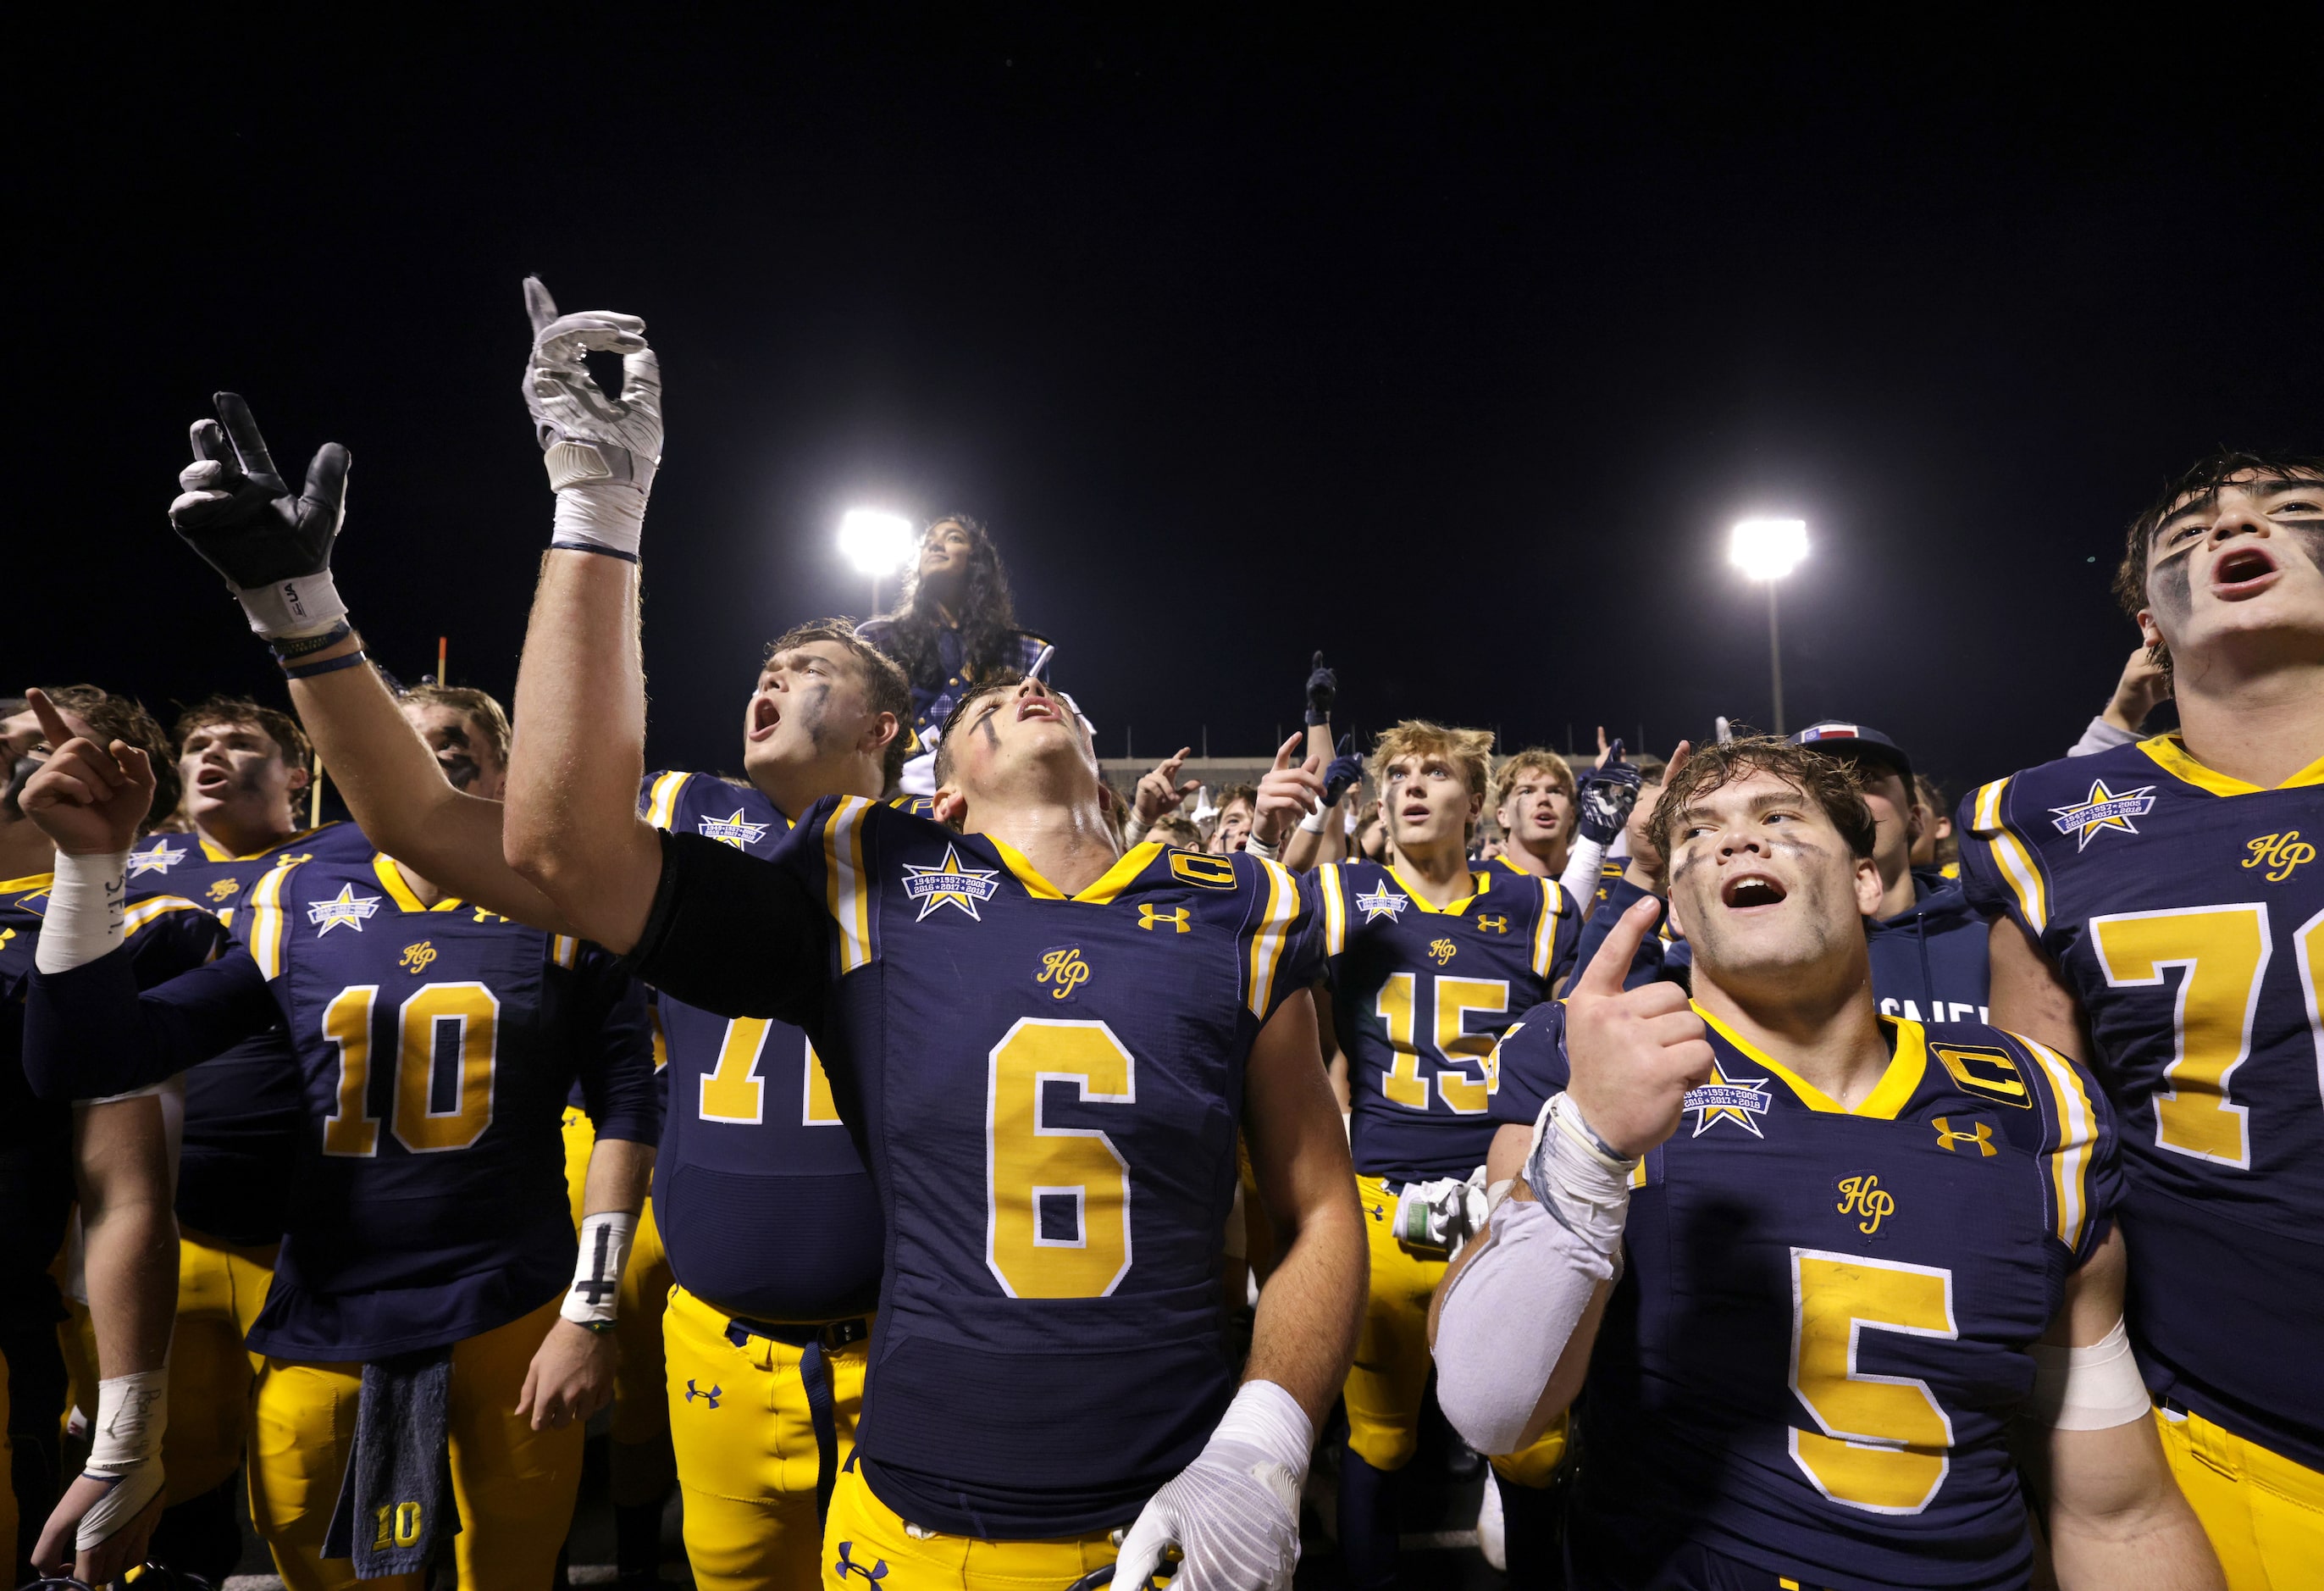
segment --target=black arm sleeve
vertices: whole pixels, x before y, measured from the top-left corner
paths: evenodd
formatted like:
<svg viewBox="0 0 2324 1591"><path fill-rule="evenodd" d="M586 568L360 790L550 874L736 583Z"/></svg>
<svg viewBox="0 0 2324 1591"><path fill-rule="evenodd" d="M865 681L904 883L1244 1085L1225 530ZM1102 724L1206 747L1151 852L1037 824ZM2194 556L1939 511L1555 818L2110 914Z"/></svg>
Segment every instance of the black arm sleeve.
<svg viewBox="0 0 2324 1591"><path fill-rule="evenodd" d="M35 971L26 995L24 1062L28 1080L39 1096L55 1100L96 1098L127 1093L164 1080L273 1025L281 1017L265 979L247 950L237 944L218 958L139 994L129 946L125 944L88 963L58 975Z"/></svg>
<svg viewBox="0 0 2324 1591"><path fill-rule="evenodd" d="M588 989L572 1037L576 1075L596 1136L657 1144L660 1137L662 1111L656 1077L653 1031L643 985L617 967L608 954L593 946L584 948L577 971Z"/></svg>
<svg viewBox="0 0 2324 1591"><path fill-rule="evenodd" d="M816 1031L829 961L826 911L804 882L781 863L757 859L724 844L701 836L661 831L662 872L645 929L624 963L636 976L691 1005L725 1017L768 1017Z"/></svg>

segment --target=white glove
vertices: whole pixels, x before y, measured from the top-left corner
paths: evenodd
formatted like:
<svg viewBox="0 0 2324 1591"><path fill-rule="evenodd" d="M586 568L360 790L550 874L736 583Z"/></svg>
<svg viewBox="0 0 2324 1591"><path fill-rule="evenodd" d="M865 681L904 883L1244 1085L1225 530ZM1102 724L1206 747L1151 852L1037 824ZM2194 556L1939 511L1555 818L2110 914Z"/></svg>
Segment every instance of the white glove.
<svg viewBox="0 0 2324 1591"><path fill-rule="evenodd" d="M1177 1545L1185 1560L1170 1583L1171 1591L1278 1591L1290 1586L1299 1556L1298 1504L1314 1438L1311 1421L1288 1392L1274 1383L1256 1379L1243 1384L1200 1456L1150 1499L1121 1542L1113 1584L1124 1591L1138 1591L1161 1568L1166 1547Z"/></svg>
<svg viewBox="0 0 2324 1591"><path fill-rule="evenodd" d="M1399 1195L1392 1230L1407 1245L1443 1249L1452 1253L1483 1227L1489 1207L1481 1167L1467 1179L1444 1179L1406 1185Z"/></svg>
<svg viewBox="0 0 2324 1591"><path fill-rule="evenodd" d="M661 383L657 357L643 337L644 322L637 317L608 311L590 311L561 316L540 280L528 276L523 287L535 338L524 377L524 392L558 504L553 545L610 552L635 559L647 498L662 451ZM582 356L589 351L618 351L623 361L622 397L609 399L589 373Z"/></svg>

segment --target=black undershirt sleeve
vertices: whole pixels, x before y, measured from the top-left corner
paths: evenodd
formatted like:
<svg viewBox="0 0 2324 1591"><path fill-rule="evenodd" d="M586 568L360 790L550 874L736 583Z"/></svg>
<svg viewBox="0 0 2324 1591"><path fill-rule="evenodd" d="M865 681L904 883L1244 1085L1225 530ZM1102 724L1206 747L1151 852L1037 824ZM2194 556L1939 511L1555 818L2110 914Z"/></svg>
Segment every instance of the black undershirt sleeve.
<svg viewBox="0 0 2324 1591"><path fill-rule="evenodd" d="M623 963L633 975L678 999L719 1016L774 1018L814 1031L820 1013L828 969L827 913L803 880L779 860L755 859L726 844L696 835L661 831L662 866L659 883L644 930Z"/></svg>

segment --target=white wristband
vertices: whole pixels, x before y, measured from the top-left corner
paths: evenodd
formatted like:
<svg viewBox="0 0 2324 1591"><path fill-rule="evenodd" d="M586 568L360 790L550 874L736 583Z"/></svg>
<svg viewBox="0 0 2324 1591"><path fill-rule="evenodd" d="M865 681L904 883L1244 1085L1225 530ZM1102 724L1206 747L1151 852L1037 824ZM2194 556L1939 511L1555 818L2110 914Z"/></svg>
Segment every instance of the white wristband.
<svg viewBox="0 0 2324 1591"><path fill-rule="evenodd" d="M2037 1344L2031 1348L2036 1369L2031 1411L2037 1420L2052 1429L2076 1430L2111 1429L2149 1417L2153 1404L2135 1363L2123 1321L2118 1318L2109 1332L2096 1344L2072 1348Z"/></svg>
<svg viewBox="0 0 2324 1591"><path fill-rule="evenodd" d="M60 852L56 856L53 878L35 952L35 967L43 973L59 974L100 958L124 941L125 931L125 876L128 862L127 852L75 855Z"/></svg>
<svg viewBox="0 0 2324 1591"><path fill-rule="evenodd" d="M1327 817L1334 809L1331 806L1320 804L1303 819L1298 828L1305 832L1319 835L1323 832Z"/></svg>
<svg viewBox="0 0 2324 1591"><path fill-rule="evenodd" d="M1598 888L1601 866L1607 854L1607 846L1601 842L1577 837L1570 847L1568 864L1559 882L1586 916Z"/></svg>
<svg viewBox="0 0 2324 1591"><path fill-rule="evenodd" d="M579 1248L574 1281L566 1295L560 1311L562 1318L586 1327L609 1325L616 1318L619 1286L639 1218L634 1213L609 1211L585 1216L579 1233Z"/></svg>
<svg viewBox="0 0 2324 1591"><path fill-rule="evenodd" d="M640 546L648 495L632 483L598 478L565 486L557 492L552 546L598 549L635 560Z"/></svg>
<svg viewBox="0 0 2324 1591"><path fill-rule="evenodd" d="M1246 837L1245 847L1251 855L1268 861L1279 861L1280 847L1264 841L1253 831Z"/></svg>
<svg viewBox="0 0 2324 1591"><path fill-rule="evenodd" d="M321 634L329 631L348 611L337 592L331 571L327 569L314 574L276 581L259 587L233 587L255 634L272 639Z"/></svg>
<svg viewBox="0 0 2324 1591"><path fill-rule="evenodd" d="M1619 1246L1626 1221L1631 1176L1640 1161L1618 1155L1595 1134L1570 1094L1561 1092L1552 1096L1538 1115L1526 1168L1527 1185L1553 1216L1600 1258L1610 1262Z"/></svg>

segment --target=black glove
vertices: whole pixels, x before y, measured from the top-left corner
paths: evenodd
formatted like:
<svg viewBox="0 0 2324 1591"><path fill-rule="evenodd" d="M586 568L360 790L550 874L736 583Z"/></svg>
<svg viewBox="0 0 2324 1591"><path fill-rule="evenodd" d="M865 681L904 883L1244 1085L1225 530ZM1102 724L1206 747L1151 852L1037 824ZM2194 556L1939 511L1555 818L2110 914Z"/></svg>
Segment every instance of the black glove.
<svg viewBox="0 0 2324 1591"><path fill-rule="evenodd" d="M1606 765L1585 772L1578 781L1577 803L1579 828L1584 839L1609 846L1623 829L1639 795L1643 781L1640 769L1621 760L1622 743L1618 738L1612 743Z"/></svg>
<svg viewBox="0 0 2324 1591"><path fill-rule="evenodd" d="M1337 746L1337 754L1325 769L1323 804L1328 806L1335 803L1362 777L1363 759L1351 754L1355 736L1351 733L1342 736Z"/></svg>
<svg viewBox="0 0 2324 1591"><path fill-rule="evenodd" d="M1337 683L1335 672L1324 665L1323 653L1319 651L1314 654L1311 672L1305 685L1306 705L1304 723L1311 726L1328 722L1336 696Z"/></svg>
<svg viewBox="0 0 2324 1591"><path fill-rule="evenodd" d="M342 523L350 455L337 443L325 443L309 464L303 494L294 498L280 473L247 406L236 393L218 393L215 397L220 419L198 421L190 430L195 462L180 474L181 495L171 504L171 519L179 534L223 577L242 602L254 631L270 637L315 634L332 628L346 611L335 591L329 569L330 552Z"/></svg>

